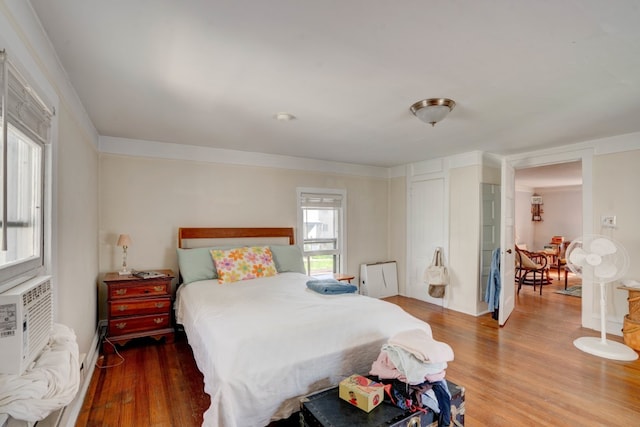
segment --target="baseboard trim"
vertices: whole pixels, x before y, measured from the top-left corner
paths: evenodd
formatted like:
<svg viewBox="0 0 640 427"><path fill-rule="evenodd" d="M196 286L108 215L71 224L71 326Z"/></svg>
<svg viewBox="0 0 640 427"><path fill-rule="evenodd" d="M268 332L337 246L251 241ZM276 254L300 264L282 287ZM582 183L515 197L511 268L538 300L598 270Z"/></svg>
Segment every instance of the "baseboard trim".
<svg viewBox="0 0 640 427"><path fill-rule="evenodd" d="M105 330L107 325L107 320L101 320L98 324L98 326L89 350L81 368L82 376L82 383L76 396L72 402L63 409L61 416L57 425L65 427L74 427L81 409L96 366L96 363L99 356L99 347L102 340L101 331Z"/></svg>

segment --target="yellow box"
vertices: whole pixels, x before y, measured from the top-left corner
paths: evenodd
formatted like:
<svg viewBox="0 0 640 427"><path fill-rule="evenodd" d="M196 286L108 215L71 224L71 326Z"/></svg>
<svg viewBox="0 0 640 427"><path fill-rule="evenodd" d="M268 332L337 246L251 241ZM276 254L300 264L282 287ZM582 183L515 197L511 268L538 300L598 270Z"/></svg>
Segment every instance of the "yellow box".
<svg viewBox="0 0 640 427"><path fill-rule="evenodd" d="M381 403L384 398L384 386L365 377L360 375L353 375L339 382L339 397L364 411L369 412Z"/></svg>

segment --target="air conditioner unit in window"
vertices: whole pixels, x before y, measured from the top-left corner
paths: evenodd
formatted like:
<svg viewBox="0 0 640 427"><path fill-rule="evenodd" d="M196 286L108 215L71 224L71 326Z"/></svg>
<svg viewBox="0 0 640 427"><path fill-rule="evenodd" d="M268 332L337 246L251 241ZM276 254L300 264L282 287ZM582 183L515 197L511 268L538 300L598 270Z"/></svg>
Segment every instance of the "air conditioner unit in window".
<svg viewBox="0 0 640 427"><path fill-rule="evenodd" d="M18 285L0 294L0 373L21 375L25 370L37 357L49 341L53 323L53 300L50 277L38 277Z"/></svg>

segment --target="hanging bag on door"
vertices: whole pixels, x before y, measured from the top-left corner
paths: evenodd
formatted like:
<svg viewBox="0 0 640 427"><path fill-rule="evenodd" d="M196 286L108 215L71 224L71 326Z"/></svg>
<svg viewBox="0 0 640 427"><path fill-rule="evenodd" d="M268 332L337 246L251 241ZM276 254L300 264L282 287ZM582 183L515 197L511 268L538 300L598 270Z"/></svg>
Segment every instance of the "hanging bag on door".
<svg viewBox="0 0 640 427"><path fill-rule="evenodd" d="M442 248L437 248L434 254L432 263L425 271L424 280L429 286L428 291L429 295L435 298L443 298L445 293L445 288L449 281L448 272L442 260Z"/></svg>

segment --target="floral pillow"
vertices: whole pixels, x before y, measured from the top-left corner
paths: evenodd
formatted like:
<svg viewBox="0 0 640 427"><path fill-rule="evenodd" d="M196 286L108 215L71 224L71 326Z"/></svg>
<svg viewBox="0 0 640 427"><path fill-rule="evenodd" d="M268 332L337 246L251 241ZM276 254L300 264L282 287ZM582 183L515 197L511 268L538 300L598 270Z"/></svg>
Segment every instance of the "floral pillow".
<svg viewBox="0 0 640 427"><path fill-rule="evenodd" d="M226 250L214 249L210 251L218 276L218 283L228 283L261 277L266 277L273 276L277 273L271 250L268 246L263 246L259 247L240 247Z"/></svg>

